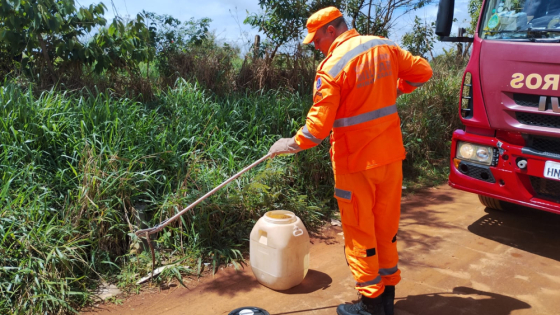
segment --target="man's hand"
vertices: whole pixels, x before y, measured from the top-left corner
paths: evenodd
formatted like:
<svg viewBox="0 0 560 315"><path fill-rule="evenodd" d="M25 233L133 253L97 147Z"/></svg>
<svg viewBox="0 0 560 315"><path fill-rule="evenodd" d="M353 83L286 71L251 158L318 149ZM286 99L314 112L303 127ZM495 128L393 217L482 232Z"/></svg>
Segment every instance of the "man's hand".
<svg viewBox="0 0 560 315"><path fill-rule="evenodd" d="M296 153L303 150L297 145L297 144L294 139L295 138L284 138L280 139L272 145L268 153L272 155L271 157L275 157L276 155L283 154Z"/></svg>

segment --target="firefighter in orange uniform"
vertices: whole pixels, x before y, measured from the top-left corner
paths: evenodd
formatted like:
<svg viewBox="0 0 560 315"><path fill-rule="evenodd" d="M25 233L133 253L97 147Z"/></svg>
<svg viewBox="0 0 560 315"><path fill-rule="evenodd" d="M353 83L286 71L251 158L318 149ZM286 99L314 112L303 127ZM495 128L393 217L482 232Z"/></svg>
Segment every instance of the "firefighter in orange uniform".
<svg viewBox="0 0 560 315"><path fill-rule="evenodd" d="M365 314L380 315L394 315L395 286L401 280L396 242L400 213L400 204L402 184L402 162L406 154L403 143L396 103L398 95L411 92L428 81L432 75L432 70L428 62L422 58L413 56L386 38L374 36L362 36L354 29L349 30L340 11L334 7L327 7L313 14L307 21L308 34L303 44L313 43L326 57L317 70L313 94L313 105L307 116L306 123L293 138L284 138L277 141L269 151L273 156L284 153L295 153L315 146L330 135L331 148L330 152L335 179L335 197L338 201L345 239L345 256L362 297L357 304L341 304L336 311L340 315Z"/></svg>

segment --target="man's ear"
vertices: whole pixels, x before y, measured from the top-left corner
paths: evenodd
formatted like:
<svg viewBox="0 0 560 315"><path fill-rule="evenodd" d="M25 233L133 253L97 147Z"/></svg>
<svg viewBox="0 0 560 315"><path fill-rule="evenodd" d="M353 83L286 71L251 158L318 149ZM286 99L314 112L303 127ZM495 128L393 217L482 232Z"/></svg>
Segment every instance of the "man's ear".
<svg viewBox="0 0 560 315"><path fill-rule="evenodd" d="M332 36L333 35L337 34L336 33L336 30L333 25L329 25L327 28L327 33Z"/></svg>

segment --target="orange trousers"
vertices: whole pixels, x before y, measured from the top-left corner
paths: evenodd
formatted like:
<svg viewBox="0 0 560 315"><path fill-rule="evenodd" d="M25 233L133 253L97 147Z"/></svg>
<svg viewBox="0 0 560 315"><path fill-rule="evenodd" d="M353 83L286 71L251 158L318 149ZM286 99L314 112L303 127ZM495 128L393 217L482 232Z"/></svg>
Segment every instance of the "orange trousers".
<svg viewBox="0 0 560 315"><path fill-rule="evenodd" d="M401 279L398 267L398 258L396 237L400 218L400 209L402 186L402 160L371 169L349 174L335 175L335 197L338 201L345 241L345 253L348 264L356 281L356 289L364 296L374 298L378 296L383 292L386 285L396 285Z"/></svg>

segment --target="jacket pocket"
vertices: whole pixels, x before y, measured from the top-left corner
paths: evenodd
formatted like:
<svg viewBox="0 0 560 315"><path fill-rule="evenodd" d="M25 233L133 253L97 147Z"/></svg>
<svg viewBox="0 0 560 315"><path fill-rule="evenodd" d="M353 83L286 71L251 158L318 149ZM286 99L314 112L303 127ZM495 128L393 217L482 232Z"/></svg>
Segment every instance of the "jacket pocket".
<svg viewBox="0 0 560 315"><path fill-rule="evenodd" d="M355 197L352 191L345 190L337 188L335 188L335 198L337 199L339 208L341 215L341 220L344 225L355 226L359 226L359 220Z"/></svg>

